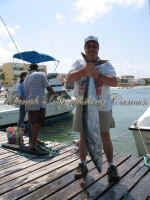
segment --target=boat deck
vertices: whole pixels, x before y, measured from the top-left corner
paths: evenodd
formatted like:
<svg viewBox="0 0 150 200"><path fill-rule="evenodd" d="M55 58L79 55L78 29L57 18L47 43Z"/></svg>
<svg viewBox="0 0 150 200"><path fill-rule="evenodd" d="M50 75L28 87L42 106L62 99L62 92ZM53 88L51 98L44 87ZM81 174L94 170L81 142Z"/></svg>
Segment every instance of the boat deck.
<svg viewBox="0 0 150 200"><path fill-rule="evenodd" d="M83 180L74 180L74 173L79 162L79 158L75 146L71 145L67 145L60 143L53 143L50 144L55 148L60 150L60 154L54 158L50 159L34 156L30 157L21 155L15 152L1 148L0 149L0 200L74 200L93 200L97 199L104 200L120 200L118 199L127 200L145 200L150 191L150 170L144 165L142 157L135 157L135 156L123 153L115 153L114 160L115 165L117 165L121 179L119 183L111 186L108 185L106 176L107 164L105 155L103 159L103 170L101 174L98 173L92 161L88 158L88 165L89 173L85 183ZM0 142L1 144L6 142L6 135L4 132L0 132Z"/></svg>

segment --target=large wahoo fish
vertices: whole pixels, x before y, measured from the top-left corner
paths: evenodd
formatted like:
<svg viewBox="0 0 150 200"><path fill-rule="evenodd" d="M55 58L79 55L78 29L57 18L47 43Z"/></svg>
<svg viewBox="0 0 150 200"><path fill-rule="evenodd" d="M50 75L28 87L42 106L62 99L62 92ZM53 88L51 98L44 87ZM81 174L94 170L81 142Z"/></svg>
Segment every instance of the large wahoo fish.
<svg viewBox="0 0 150 200"><path fill-rule="evenodd" d="M87 80L87 84L86 84L84 96L83 100L85 101L87 100L89 101L87 104L83 105L83 112L82 114L83 118L82 124L83 122L83 131L85 135L85 139L88 151L98 171L101 172L102 170L102 141L100 133L99 113L99 105L95 103L97 100L95 84L94 78L90 77ZM89 62L84 54L82 52L82 55L86 62ZM99 65L104 63L103 61L99 61L94 65Z"/></svg>

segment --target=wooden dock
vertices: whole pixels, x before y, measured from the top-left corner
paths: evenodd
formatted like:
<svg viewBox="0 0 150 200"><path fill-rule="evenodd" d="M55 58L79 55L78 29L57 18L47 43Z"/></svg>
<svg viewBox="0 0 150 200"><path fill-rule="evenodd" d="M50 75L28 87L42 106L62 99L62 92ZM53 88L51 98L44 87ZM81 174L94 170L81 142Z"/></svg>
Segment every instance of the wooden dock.
<svg viewBox="0 0 150 200"><path fill-rule="evenodd" d="M150 191L150 171L144 164L142 157L137 157L123 153L115 153L114 160L115 165L117 165L121 181L117 184L110 186L108 185L106 172L107 170L107 164L105 155L103 159L103 170L101 174L98 173L89 157L88 164L89 173L86 181L83 185L81 180L74 180L74 174L79 161L79 157L73 145L67 145L59 143L50 143L53 147L60 150L60 154L52 159L48 159L36 156L31 158L20 155L15 152L0 148L0 200L71 200L116 200L145 200ZM0 143L6 143L6 133L0 133Z"/></svg>

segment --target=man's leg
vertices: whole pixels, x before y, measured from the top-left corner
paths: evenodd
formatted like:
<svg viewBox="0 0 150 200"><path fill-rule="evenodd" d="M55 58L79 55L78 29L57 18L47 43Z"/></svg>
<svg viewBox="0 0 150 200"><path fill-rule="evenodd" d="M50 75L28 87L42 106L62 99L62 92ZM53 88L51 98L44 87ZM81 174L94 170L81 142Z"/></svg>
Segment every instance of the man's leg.
<svg viewBox="0 0 150 200"><path fill-rule="evenodd" d="M80 142L79 146L80 152L80 158L81 162L86 162L87 149L86 146L84 135L84 133L80 133Z"/></svg>
<svg viewBox="0 0 150 200"><path fill-rule="evenodd" d="M75 175L75 179L78 179L84 177L82 178L86 177L86 176L88 172L88 170L86 162L87 151L84 135L84 133L80 133L80 145L79 143L80 157L81 163L79 163L79 165L77 169L77 171Z"/></svg>
<svg viewBox="0 0 150 200"><path fill-rule="evenodd" d="M37 143L38 134L41 126L41 120L42 122L41 117L42 115L40 110L36 111L29 111L29 119L31 130L32 138L30 142L31 144L31 148L33 149L35 148L35 144Z"/></svg>
<svg viewBox="0 0 150 200"><path fill-rule="evenodd" d="M49 150L48 150L40 145L37 139L38 137L38 135L41 125L40 123L33 123L31 124L32 134L31 149L32 150L37 152L38 154L45 155L49 154Z"/></svg>
<svg viewBox="0 0 150 200"><path fill-rule="evenodd" d="M108 165L109 165L107 172L108 176L108 180L110 184L115 183L117 183L119 180L118 171L117 173L117 168L114 166L113 161L113 148L112 141L110 135L110 128L114 128L114 121L112 117L112 113L111 111L109 112L100 112L100 120L101 134L103 145L104 152L108 161Z"/></svg>
<svg viewBox="0 0 150 200"><path fill-rule="evenodd" d="M41 108L40 111L39 121L38 125L40 122L40 127L44 125L45 115L46 111L45 108ZM41 141L37 138L36 139L37 144L42 145L46 146L45 145L45 143Z"/></svg>
<svg viewBox="0 0 150 200"><path fill-rule="evenodd" d="M33 150L36 143L38 136L39 131L41 126L40 124L34 123L35 124L31 124L32 136L32 141L31 144Z"/></svg>
<svg viewBox="0 0 150 200"><path fill-rule="evenodd" d="M19 116L18 127L22 127L20 126L24 124L24 120L26 113L25 109L25 105L20 105L19 112Z"/></svg>
<svg viewBox="0 0 150 200"><path fill-rule="evenodd" d="M82 105L77 105L75 114L73 120L73 130L77 132L80 132L80 135L79 150L81 163L79 163L76 174L75 175L75 179L82 178L82 177L86 177L88 170L86 164L86 158L87 152L85 140L83 131L82 122L82 107L83 109Z"/></svg>
<svg viewBox="0 0 150 200"><path fill-rule="evenodd" d="M103 145L104 152L106 155L108 162L111 163L113 162L113 147L112 142L110 137L110 133L108 132L101 132L101 134Z"/></svg>
<svg viewBox="0 0 150 200"><path fill-rule="evenodd" d="M118 174L116 166L113 163L113 147L111 139L110 134L109 132L101 132L102 140L103 144L103 148L107 158L109 166L107 172L108 176L108 180L109 184L111 184L118 183L120 179Z"/></svg>
<svg viewBox="0 0 150 200"><path fill-rule="evenodd" d="M109 184L113 184L118 182L120 179L118 174L117 169L115 165L113 165L113 147L109 132L101 132L102 139L104 151L106 155L108 162L109 166L107 172L108 176L108 180Z"/></svg>

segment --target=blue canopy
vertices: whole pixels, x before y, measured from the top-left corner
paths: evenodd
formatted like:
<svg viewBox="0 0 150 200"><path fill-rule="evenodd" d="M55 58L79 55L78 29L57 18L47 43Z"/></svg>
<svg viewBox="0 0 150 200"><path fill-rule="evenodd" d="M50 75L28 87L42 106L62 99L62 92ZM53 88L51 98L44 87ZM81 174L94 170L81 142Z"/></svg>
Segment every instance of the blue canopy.
<svg viewBox="0 0 150 200"><path fill-rule="evenodd" d="M50 61L59 61L57 60L51 56L47 55L48 54L39 53L35 51L24 51L26 52L21 52L13 55L13 59L14 58L20 59L31 63L38 63Z"/></svg>

